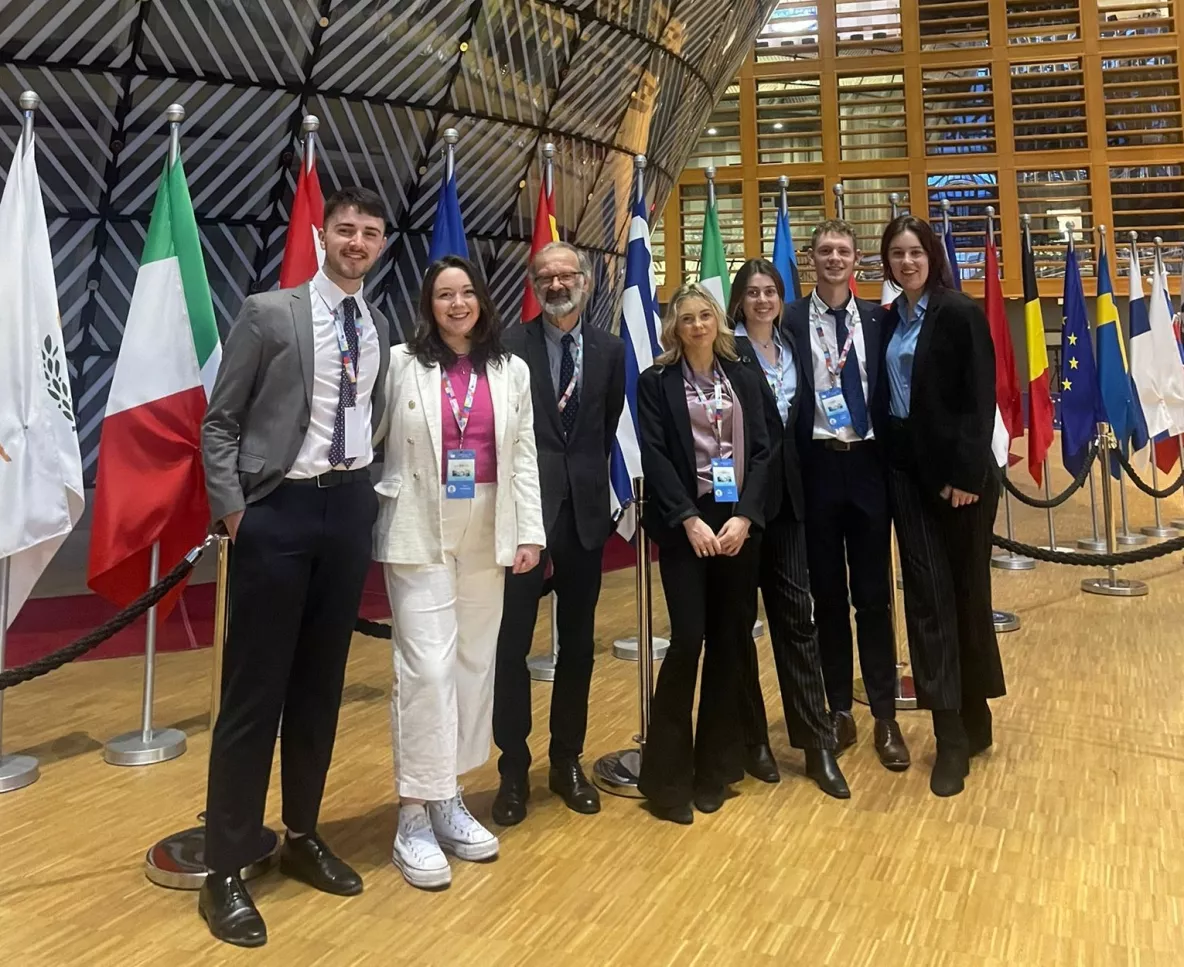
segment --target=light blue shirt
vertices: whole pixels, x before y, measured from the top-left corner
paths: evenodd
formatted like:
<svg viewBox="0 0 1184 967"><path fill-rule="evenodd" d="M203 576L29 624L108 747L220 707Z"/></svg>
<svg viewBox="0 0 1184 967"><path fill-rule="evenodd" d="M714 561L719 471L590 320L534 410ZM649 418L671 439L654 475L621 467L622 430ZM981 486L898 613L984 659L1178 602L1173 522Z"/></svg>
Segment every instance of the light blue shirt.
<svg viewBox="0 0 1184 967"><path fill-rule="evenodd" d="M795 361L791 349L784 343L779 328L774 325L773 332L774 345L778 348L778 364L771 364L754 345L755 355L776 398L778 411L783 425L787 423L791 404L797 389L797 375ZM738 323L735 328L735 335L751 339L743 323Z"/></svg>
<svg viewBox="0 0 1184 967"><path fill-rule="evenodd" d="M910 408L913 364L919 337L928 302L928 293L924 293L910 314L908 300L903 295L897 299L896 307L900 321L891 338L887 351L886 362L890 387L890 412L893 417L904 419L909 416Z"/></svg>

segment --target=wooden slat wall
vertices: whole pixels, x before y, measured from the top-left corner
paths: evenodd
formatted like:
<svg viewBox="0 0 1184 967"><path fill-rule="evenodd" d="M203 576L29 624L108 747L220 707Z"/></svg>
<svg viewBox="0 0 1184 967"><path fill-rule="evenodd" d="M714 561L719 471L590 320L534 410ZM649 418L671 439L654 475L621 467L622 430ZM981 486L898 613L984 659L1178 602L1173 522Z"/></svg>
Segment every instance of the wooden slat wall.
<svg viewBox="0 0 1184 967"><path fill-rule="evenodd" d="M761 43L762 57L749 56L739 72L741 164L719 168L718 182L739 183L743 194L745 255L750 258L762 254L761 189L785 173L795 182L823 179L827 216L835 214L834 185L844 180L906 178L912 211L926 215L930 174L979 172L997 174L1005 296L1021 296L1019 172L1088 171L1087 224L1114 226L1110 168L1184 164L1184 138L1178 115L1147 136L1141 131L1134 146L1107 145L1107 106L1103 62L1161 52L1174 57L1175 103L1180 104L1183 0L1137 3L1132 0L1011 0L1006 4L989 0L899 0L900 39L874 39L869 26L862 41L838 40L836 0L820 0L817 6L817 46L798 45L784 58L767 39ZM1012 103L1011 65L1079 61L1085 113L1085 147L1016 151L1015 135L1035 133L1031 123L1016 126ZM994 105L995 152L926 155L925 72L989 65ZM821 76L822 159L805 164L759 163L756 99L757 81ZM907 157L842 160L838 77L903 77ZM679 191L674 191L664 213L668 273L659 295L665 299L677 284L682 244L697 246L698 238L680 239ZM1148 201L1148 207L1168 207L1156 224L1184 226L1184 200ZM1062 280L1050 274L1039 280L1043 296L1060 296ZM891 2L865 15L885 24L896 21ZM865 271L860 293L877 298L880 283ZM688 167L680 177L680 184L703 184L703 170ZM1169 262L1174 293L1179 290L1179 255ZM1021 42L1025 36L1075 36L1051 42ZM1161 94L1145 98L1160 105L1153 114L1157 123L1167 99ZM1084 281L1088 296L1095 292L1091 265ZM982 282L967 281L967 291L981 296ZM1113 93L1116 73L1113 67L1105 72ZM1049 260L1042 270L1055 273L1055 261ZM876 46L898 52L870 53ZM1032 191L1025 209L1032 211ZM800 6L782 1L786 9ZM1109 14L1125 19L1107 21Z"/></svg>

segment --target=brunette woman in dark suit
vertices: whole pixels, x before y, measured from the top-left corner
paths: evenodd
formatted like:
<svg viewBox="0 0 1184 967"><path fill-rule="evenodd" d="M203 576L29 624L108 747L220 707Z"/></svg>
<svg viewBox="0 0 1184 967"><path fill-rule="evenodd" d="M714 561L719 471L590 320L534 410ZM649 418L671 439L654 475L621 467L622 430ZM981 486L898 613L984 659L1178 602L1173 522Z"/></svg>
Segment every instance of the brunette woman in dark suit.
<svg viewBox="0 0 1184 967"><path fill-rule="evenodd" d="M723 309L706 288L694 284L681 287L672 298L662 328L663 355L638 378L637 392L641 456L648 494L642 523L660 548L659 566L671 624L670 646L657 679L639 785L656 817L684 824L693 822L692 802L705 814L721 808L727 785L743 778L739 699L740 670L756 616L756 595L770 453L760 378L739 362ZM697 726L691 724L700 650L705 651Z"/></svg>
<svg viewBox="0 0 1184 967"><path fill-rule="evenodd" d="M889 377L879 381L872 408L876 435L887 443L890 497L901 557L908 638L919 707L931 709L937 750L930 788L939 797L961 793L971 758L992 745L991 714L986 700L1005 694L1004 676L993 624L991 604L991 537L999 496L991 449L996 404L994 351L986 316L975 302L954 289L942 243L928 224L910 214L891 221L882 238L881 254L885 273L903 292L884 317L882 371Z"/></svg>

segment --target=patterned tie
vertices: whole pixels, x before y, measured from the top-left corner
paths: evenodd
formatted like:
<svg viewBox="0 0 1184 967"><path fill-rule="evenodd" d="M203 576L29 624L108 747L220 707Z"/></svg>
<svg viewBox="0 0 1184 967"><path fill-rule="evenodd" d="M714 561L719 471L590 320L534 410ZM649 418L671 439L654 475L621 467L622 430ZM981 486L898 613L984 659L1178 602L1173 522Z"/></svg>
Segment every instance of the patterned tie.
<svg viewBox="0 0 1184 967"><path fill-rule="evenodd" d="M329 452L329 462L331 467L343 465L347 468L352 466L355 458L345 456L345 429L346 409L356 405L356 384L350 380L344 361L341 366L339 400ZM344 330L356 376L358 368L359 342L356 324L357 304L353 297L346 297L341 304L344 321Z"/></svg>
<svg viewBox="0 0 1184 967"><path fill-rule="evenodd" d="M562 337L563 354L560 369L559 391L561 396L566 390L575 374L575 361L573 353L574 338L569 332ZM579 407L579 386L577 385L567 402L561 414L561 423L566 437L570 438L574 427Z"/></svg>
<svg viewBox="0 0 1184 967"><path fill-rule="evenodd" d="M852 419L852 428L861 439L866 436L869 426L867 406L859 373L859 359L853 342L841 374L841 384L844 398ZM830 309L835 318L836 338L839 353L847 340L848 332L846 321L847 313L846 308Z"/></svg>

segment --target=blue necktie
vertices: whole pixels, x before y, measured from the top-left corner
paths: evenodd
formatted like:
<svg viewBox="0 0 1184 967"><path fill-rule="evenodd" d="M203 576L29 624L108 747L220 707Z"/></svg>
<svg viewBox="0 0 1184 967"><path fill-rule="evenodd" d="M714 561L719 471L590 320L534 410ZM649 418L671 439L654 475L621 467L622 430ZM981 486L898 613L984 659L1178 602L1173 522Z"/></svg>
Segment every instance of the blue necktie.
<svg viewBox="0 0 1184 967"><path fill-rule="evenodd" d="M346 409L356 405L356 385L349 378L347 370L343 361L341 366L339 400L329 452L329 463L331 467L344 466L350 469L355 458L345 456L345 427ZM346 297L341 304L344 320L344 331L356 375L358 367L359 345L356 323L357 305L353 297Z"/></svg>
<svg viewBox="0 0 1184 967"><path fill-rule="evenodd" d="M865 437L869 428L867 406L860 377L858 355L853 342L841 373L841 385L845 401L852 419L852 428L861 439ZM848 331L846 322L847 312L846 308L830 309L835 318L836 341L840 354L847 339Z"/></svg>
<svg viewBox="0 0 1184 967"><path fill-rule="evenodd" d="M559 392L561 396L566 390L575 375L575 361L573 353L574 337L569 333L565 333L561 340L563 351L560 368ZM569 438L574 428L579 406L579 387L577 383L561 414L561 423L565 436Z"/></svg>

